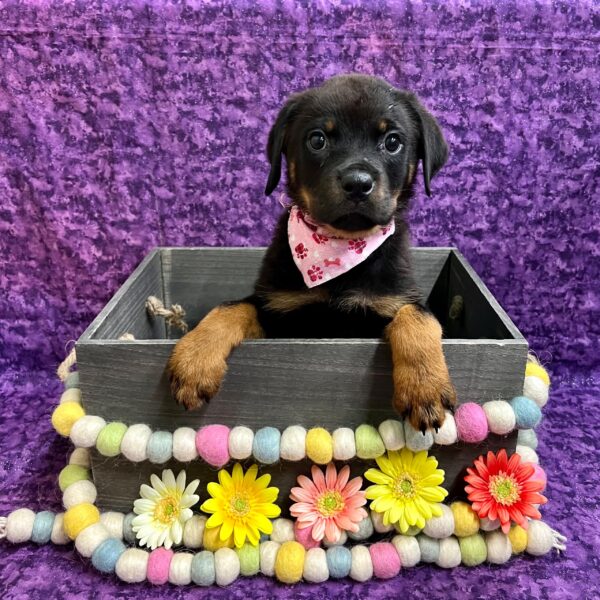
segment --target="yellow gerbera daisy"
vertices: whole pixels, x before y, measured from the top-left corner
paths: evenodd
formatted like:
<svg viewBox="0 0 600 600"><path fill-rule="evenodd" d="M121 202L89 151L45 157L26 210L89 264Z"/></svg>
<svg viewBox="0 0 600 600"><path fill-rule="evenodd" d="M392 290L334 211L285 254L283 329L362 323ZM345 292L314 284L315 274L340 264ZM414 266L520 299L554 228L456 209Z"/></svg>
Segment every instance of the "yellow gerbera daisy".
<svg viewBox="0 0 600 600"><path fill-rule="evenodd" d="M438 464L436 459L425 451L415 453L404 447L400 452L392 451L376 459L379 469L372 468L366 471L365 478L376 484L366 488L366 498L372 500L370 507L374 512L383 513L383 521L385 525L397 523L403 533L407 532L410 526L424 527L426 521L433 516L440 516L442 512L438 505L449 493L439 485L444 481L444 471L437 468Z"/></svg>
<svg viewBox="0 0 600 600"><path fill-rule="evenodd" d="M258 545L261 533L272 534L272 524L270 519L278 517L281 512L280 508L274 504L279 491L276 487L268 487L271 477L268 473L257 478L258 469L257 465L252 465L245 474L240 464L235 463L231 476L224 468L218 472L219 483L213 482L208 484L207 489L212 498L205 501L201 506L201 510L208 513L212 513L206 524L207 528L220 527L219 538L223 541L228 539L233 533L235 546L241 549L246 539L253 545Z"/></svg>

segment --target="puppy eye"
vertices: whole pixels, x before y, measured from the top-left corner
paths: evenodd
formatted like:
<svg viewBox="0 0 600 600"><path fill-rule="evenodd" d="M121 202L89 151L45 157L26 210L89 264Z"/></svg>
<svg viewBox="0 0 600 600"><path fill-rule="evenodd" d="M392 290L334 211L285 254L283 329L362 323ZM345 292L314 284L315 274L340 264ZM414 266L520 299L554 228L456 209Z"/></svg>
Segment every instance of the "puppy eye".
<svg viewBox="0 0 600 600"><path fill-rule="evenodd" d="M385 149L391 154L396 154L403 148L401 143L400 138L397 133L391 133L385 137L384 143Z"/></svg>
<svg viewBox="0 0 600 600"><path fill-rule="evenodd" d="M318 151L323 150L327 143L327 139L323 131L319 130L315 130L310 133L308 137L308 143L311 149Z"/></svg>

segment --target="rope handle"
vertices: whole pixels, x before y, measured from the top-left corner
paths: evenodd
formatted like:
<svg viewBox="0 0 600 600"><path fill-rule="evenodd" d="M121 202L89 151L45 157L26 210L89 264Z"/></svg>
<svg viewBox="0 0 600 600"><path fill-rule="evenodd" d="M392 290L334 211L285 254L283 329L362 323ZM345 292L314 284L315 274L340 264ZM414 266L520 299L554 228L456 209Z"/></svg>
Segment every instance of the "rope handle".
<svg viewBox="0 0 600 600"><path fill-rule="evenodd" d="M169 309L165 307L163 302L158 298L154 296L149 296L145 303L145 307L148 313L152 317L159 317L164 318L167 324L178 328L185 334L188 330L188 326L184 319L186 312L180 304L173 304ZM76 349L73 347L58 367L56 373L59 379L64 382L70 374L72 368L77 362ZM117 339L124 341L129 341L136 340L132 333L125 333ZM2 524L0 520L0 529Z"/></svg>

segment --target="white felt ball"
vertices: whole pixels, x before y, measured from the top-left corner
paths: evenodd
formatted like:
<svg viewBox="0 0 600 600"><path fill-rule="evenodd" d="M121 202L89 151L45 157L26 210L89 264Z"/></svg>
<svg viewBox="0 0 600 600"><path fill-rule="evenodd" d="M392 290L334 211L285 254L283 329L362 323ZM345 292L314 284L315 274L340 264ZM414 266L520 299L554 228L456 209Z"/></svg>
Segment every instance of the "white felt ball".
<svg viewBox="0 0 600 600"><path fill-rule="evenodd" d="M534 376L526 376L524 382L523 395L532 399L541 408L547 404L549 397L549 387L541 378Z"/></svg>
<svg viewBox="0 0 600 600"><path fill-rule="evenodd" d="M349 428L343 427L335 430L332 435L333 445L333 459L346 461L356 457L356 447L354 431Z"/></svg>
<svg viewBox="0 0 600 600"><path fill-rule="evenodd" d="M307 581L313 583L320 583L326 581L329 577L329 573L327 561L327 556L325 550L321 548L311 548L306 552L303 570L303 578Z"/></svg>
<svg viewBox="0 0 600 600"><path fill-rule="evenodd" d="M542 521L536 520L532 520L528 522L527 539L527 545L526 550L530 555L539 556L547 554L553 546L554 542L554 537L550 528L547 524Z"/></svg>
<svg viewBox="0 0 600 600"><path fill-rule="evenodd" d="M125 515L122 513L114 511L101 512L100 521L106 528L110 534L110 537L121 539L123 538L123 524Z"/></svg>
<svg viewBox="0 0 600 600"><path fill-rule="evenodd" d="M90 480L80 480L73 483L66 488L63 493L63 506L67 509L82 503L86 503L95 504L97 493L95 485Z"/></svg>
<svg viewBox="0 0 600 600"><path fill-rule="evenodd" d="M71 454L69 460L69 464L71 464L88 468L90 467L90 454L88 448L75 448Z"/></svg>
<svg viewBox="0 0 600 600"><path fill-rule="evenodd" d="M81 390L78 388L67 388L61 395L59 402L60 405L64 403L69 402L81 403Z"/></svg>
<svg viewBox="0 0 600 600"><path fill-rule="evenodd" d="M418 564L421 558L420 547L417 540L414 536L397 535L393 537L392 542L400 558L401 567L412 567Z"/></svg>
<svg viewBox="0 0 600 600"><path fill-rule="evenodd" d="M446 538L452 534L454 530L454 518L453 513L449 506L445 504L437 504L442 511L442 515L438 517L433 517L426 521L423 531L426 535L432 538L439 539Z"/></svg>
<svg viewBox="0 0 600 600"><path fill-rule="evenodd" d="M83 448L90 448L94 446L100 432L106 426L106 421L102 418L98 416L88 415L84 415L73 424L70 433L70 438L75 446Z"/></svg>
<svg viewBox="0 0 600 600"><path fill-rule="evenodd" d="M201 548L207 517L200 515L193 515L185 524L183 530L183 543L187 548L194 549Z"/></svg>
<svg viewBox="0 0 600 600"><path fill-rule="evenodd" d="M260 560L260 572L267 576L274 576L276 558L280 547L280 543L270 540L261 543L259 548Z"/></svg>
<svg viewBox="0 0 600 600"><path fill-rule="evenodd" d="M503 564L509 560L512 554L512 546L509 538L501 531L494 531L486 534L485 538L487 549L487 561L493 564Z"/></svg>
<svg viewBox="0 0 600 600"><path fill-rule="evenodd" d="M225 547L219 549L214 553L215 573L215 580L217 585L224 586L228 585L234 581L239 576L240 570L240 562L237 554L233 549Z"/></svg>
<svg viewBox="0 0 600 600"><path fill-rule="evenodd" d="M517 445L516 448L516 453L520 455L522 462L527 462L537 464L539 464L539 458L535 450L527 446Z"/></svg>
<svg viewBox="0 0 600 600"><path fill-rule="evenodd" d="M341 531L340 537L339 537L337 541L333 542L329 542L324 537L323 541L323 545L326 547L330 547L334 546L345 545L347 541L348 537L346 531Z"/></svg>
<svg viewBox="0 0 600 600"><path fill-rule="evenodd" d="M375 531L379 533L386 533L391 531L394 529L393 525L385 525L383 522L383 513L379 513L372 510L370 514Z"/></svg>
<svg viewBox="0 0 600 600"><path fill-rule="evenodd" d="M404 424L404 430L405 444L411 451L416 452L423 450L428 450L433 445L434 441L432 431L428 430L424 433L415 429L407 419Z"/></svg>
<svg viewBox="0 0 600 600"><path fill-rule="evenodd" d="M229 434L228 443L229 454L233 459L242 460L251 456L253 447L254 433L250 428L243 426L237 426L232 428Z"/></svg>
<svg viewBox="0 0 600 600"><path fill-rule="evenodd" d="M287 541L295 541L294 525L291 520L283 518L277 518L272 523L272 532L270 537L274 542L283 543Z"/></svg>
<svg viewBox="0 0 600 600"><path fill-rule="evenodd" d="M170 564L168 577L169 582L175 585L187 585L191 583L191 568L193 557L193 553L181 552L177 552L173 554Z"/></svg>
<svg viewBox="0 0 600 600"><path fill-rule="evenodd" d="M494 531L500 527L500 521L497 519L491 521L488 517L480 518L480 529L486 532Z"/></svg>
<svg viewBox="0 0 600 600"><path fill-rule="evenodd" d="M379 426L378 430L380 435L387 450L398 450L404 447L405 442L404 435L404 428L403 423L397 420L390 419L382 422Z"/></svg>
<svg viewBox="0 0 600 600"><path fill-rule="evenodd" d="M436 563L439 566L443 568L454 568L461 564L461 554L458 540L453 535L444 539L439 540L439 554Z"/></svg>
<svg viewBox="0 0 600 600"><path fill-rule="evenodd" d="M303 459L306 455L306 429L298 425L286 427L281 436L280 445L280 455L282 459L290 461L298 461Z"/></svg>
<svg viewBox="0 0 600 600"><path fill-rule="evenodd" d="M138 548L128 548L122 553L118 559L115 567L115 571L118 577L123 581L127 583L136 583L143 582L146 578L147 568L149 557L149 552Z"/></svg>
<svg viewBox="0 0 600 600"><path fill-rule="evenodd" d="M68 543L71 541L64 531L63 525L64 521L64 513L56 513L54 521L51 536L51 540L53 544L58 545L63 545Z"/></svg>
<svg viewBox="0 0 600 600"><path fill-rule="evenodd" d="M512 407L508 402L501 400L495 400L484 403L482 407L485 413L487 420L489 429L492 433L500 435L505 435L514 430L516 423L516 419L514 411Z"/></svg>
<svg viewBox="0 0 600 600"><path fill-rule="evenodd" d="M148 441L152 434L150 427L144 424L134 424L128 428L121 441L121 453L129 460L133 462L140 462L147 459L147 454L146 449Z"/></svg>
<svg viewBox="0 0 600 600"><path fill-rule="evenodd" d="M172 447L172 454L175 459L180 462L190 462L198 458L198 453L196 445L196 431L189 427L180 427L173 432Z"/></svg>
<svg viewBox="0 0 600 600"><path fill-rule="evenodd" d="M13 543L19 543L29 541L33 530L33 526L35 518L35 513L31 510L27 508L22 508L11 512L8 516L6 526L6 536L8 540Z"/></svg>
<svg viewBox="0 0 600 600"><path fill-rule="evenodd" d="M357 545L351 548L351 567L349 576L356 581L360 582L364 582L372 578L373 574L373 568L371 555L367 547L363 545Z"/></svg>
<svg viewBox="0 0 600 600"><path fill-rule="evenodd" d="M440 445L450 445L456 443L458 439L458 436L454 417L450 411L445 411L445 418L444 422L437 432L433 431L433 435L434 443Z"/></svg>
<svg viewBox="0 0 600 600"><path fill-rule="evenodd" d="M80 555L87 557L91 557L93 553L99 545L111 536L105 526L101 522L97 522L83 529L75 539L75 546Z"/></svg>

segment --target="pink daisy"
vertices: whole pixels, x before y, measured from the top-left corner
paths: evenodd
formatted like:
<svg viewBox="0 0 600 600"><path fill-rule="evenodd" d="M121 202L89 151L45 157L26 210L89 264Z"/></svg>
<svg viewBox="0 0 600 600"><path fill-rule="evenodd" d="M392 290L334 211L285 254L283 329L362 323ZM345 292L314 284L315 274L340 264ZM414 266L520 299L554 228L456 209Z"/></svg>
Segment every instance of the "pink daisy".
<svg viewBox="0 0 600 600"><path fill-rule="evenodd" d="M316 541L320 541L324 538L329 542L337 542L343 531L358 532L358 523L367 517L367 511L362 506L366 504L365 492L360 490L362 486L362 477L357 477L349 481L350 469L346 464L338 473L334 464L330 462L327 466L325 476L320 468L313 465L311 470L312 480L303 475L298 476L299 487L292 488L290 498L295 502L290 509L291 516L296 517L299 529L311 528L312 538Z"/></svg>

